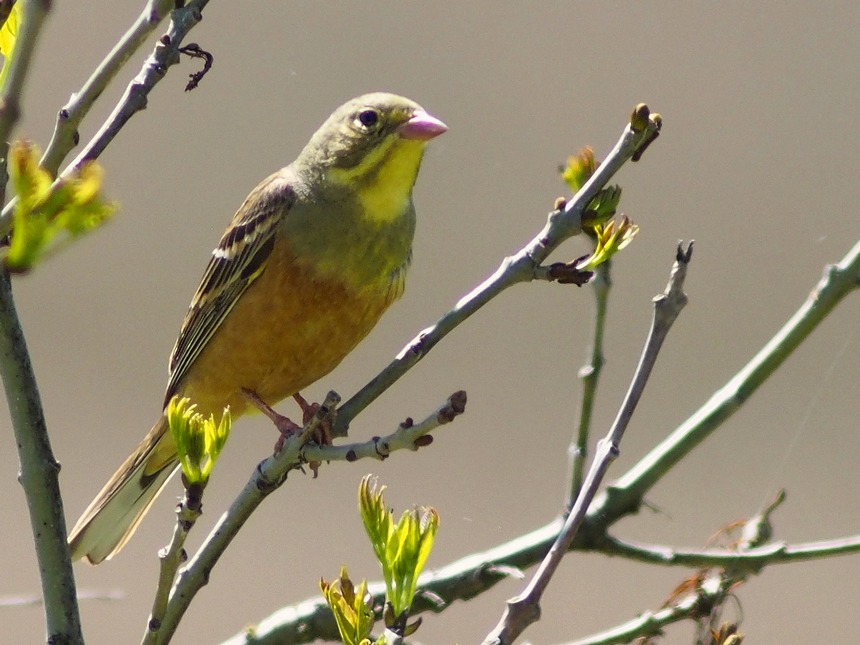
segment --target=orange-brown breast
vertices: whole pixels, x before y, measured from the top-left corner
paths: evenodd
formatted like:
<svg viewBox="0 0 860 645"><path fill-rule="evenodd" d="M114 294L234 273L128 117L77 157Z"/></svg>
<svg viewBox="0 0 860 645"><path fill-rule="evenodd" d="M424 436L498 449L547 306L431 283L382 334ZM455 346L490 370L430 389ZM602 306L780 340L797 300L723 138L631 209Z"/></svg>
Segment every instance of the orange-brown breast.
<svg viewBox="0 0 860 645"><path fill-rule="evenodd" d="M177 389L177 394L189 397L204 415L215 414L217 419L225 405L229 405L233 416L238 418L249 406L241 392L242 388L251 389L269 404L273 404L311 384L331 371L369 332L389 305L402 293L402 280L384 280L360 290L348 285L347 281L318 275L309 264L298 261L284 238L278 237L264 272L248 288L208 342Z"/></svg>

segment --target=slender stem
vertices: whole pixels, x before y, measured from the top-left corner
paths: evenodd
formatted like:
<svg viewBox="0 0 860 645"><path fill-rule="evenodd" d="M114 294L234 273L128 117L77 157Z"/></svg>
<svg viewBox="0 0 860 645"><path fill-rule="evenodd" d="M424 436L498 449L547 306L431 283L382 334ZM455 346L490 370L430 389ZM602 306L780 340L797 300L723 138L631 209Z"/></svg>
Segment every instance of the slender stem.
<svg viewBox="0 0 860 645"><path fill-rule="evenodd" d="M160 565L158 582L145 632L141 641L142 645L158 645L161 634L159 630L168 607L169 595L176 573L181 565L188 559L184 545L190 531L203 512L201 504L203 487L199 485L190 487L186 483L184 496L176 509L177 519L170 543L159 552ZM183 477L183 483L187 482Z"/></svg>
<svg viewBox="0 0 860 645"><path fill-rule="evenodd" d="M603 342L609 293L611 289L611 260L597 267L595 274L590 283L595 299L594 333L589 362L579 370L578 375L582 383L582 397L577 435L569 447L570 467L570 482L565 509L570 510L581 488L588 451L588 443L595 399L601 371L604 363Z"/></svg>
<svg viewBox="0 0 860 645"><path fill-rule="evenodd" d="M95 102L119 71L146 40L175 4L175 0L149 0L141 13L125 34L98 66L81 89L74 93L66 105L59 111L53 134L40 162L43 168L55 176L61 163L78 142L78 127Z"/></svg>
<svg viewBox="0 0 860 645"><path fill-rule="evenodd" d="M718 549L673 548L660 545L650 545L632 542L609 537L600 545L600 552L613 556L618 556L642 562L665 566L680 566L692 568L706 568L717 567L737 572L748 573L757 573L766 566L774 564L787 564L852 554L860 553L860 534L842 538L790 545L777 542L742 550Z"/></svg>
<svg viewBox="0 0 860 645"><path fill-rule="evenodd" d="M434 429L451 421L465 411L466 393L461 391L453 394L424 420L414 424L402 424L391 434L378 440L344 447L338 446L315 447L306 443L316 428L330 414L337 401L337 394L330 392L317 414L305 427L301 433L287 440L280 453L263 461L230 507L220 519L197 553L180 573L171 591L168 605L158 626L158 639L152 642L167 643L195 595L206 583L211 570L244 523L268 495L284 483L290 470L298 467L305 459L318 460L339 459L350 461L365 457L383 457L398 449L418 449L422 444L421 439ZM336 631L331 635L336 638Z"/></svg>
<svg viewBox="0 0 860 645"><path fill-rule="evenodd" d="M207 5L209 0L193 0L182 7L174 10L171 14L171 20L167 32L156 45L153 52L144 63L141 70L128 86L112 112L95 135L86 145L73 162L66 166L55 182L54 187L64 177L72 174L79 170L84 163L98 158L131 118L146 107L149 94L159 82L164 78L169 67L178 62L181 42L192 28L202 20L202 9ZM11 227L12 213L17 199L10 199L0 214L0 240L8 233ZM58 152L63 145L58 138ZM67 136L61 132L60 137Z"/></svg>
<svg viewBox="0 0 860 645"><path fill-rule="evenodd" d="M37 385L26 344L14 303L9 273L0 265L0 367L20 461L19 479L26 497L41 580L49 642L64 643L83 643L74 578L66 538L67 534L58 477L60 467L52 452Z"/></svg>
<svg viewBox="0 0 860 645"><path fill-rule="evenodd" d="M524 591L508 601L504 612L498 623L484 639L484 645L509 645L531 624L539 619L541 598L584 521L588 510L609 467L619 454L619 445L647 383L665 338L687 301L683 288L692 252L692 242L685 251L679 243L669 282L664 293L655 298L652 323L644 349L626 396L608 433L597 445L597 451L581 490L558 536Z"/></svg>
<svg viewBox="0 0 860 645"><path fill-rule="evenodd" d="M421 360L438 342L505 289L515 284L536 279L541 265L550 253L564 241L581 232L581 215L594 197L645 142L653 138L660 127L656 122L650 121L644 130L634 130L629 124L625 127L620 138L605 160L578 193L566 203L564 209L551 212L543 229L527 244L514 255L504 259L498 269L481 284L465 296L447 313L432 326L422 331L406 345L391 363L341 407L333 431L334 436L345 436L351 420Z"/></svg>

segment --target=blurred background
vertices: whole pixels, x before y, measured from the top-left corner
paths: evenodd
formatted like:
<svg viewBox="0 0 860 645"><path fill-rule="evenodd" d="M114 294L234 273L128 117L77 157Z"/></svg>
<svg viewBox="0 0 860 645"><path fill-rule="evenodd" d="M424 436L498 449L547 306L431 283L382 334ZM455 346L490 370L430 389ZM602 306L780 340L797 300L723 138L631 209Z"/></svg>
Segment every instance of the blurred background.
<svg viewBox="0 0 860 645"><path fill-rule="evenodd" d="M625 188L621 208L641 225L641 234L616 261L606 340L607 362L597 402L595 432L605 432L625 391L649 325L652 297L664 288L678 239L697 241L686 289L691 302L674 327L609 477L618 478L731 377L803 302L828 263L840 260L860 235L857 106L860 95L860 7L855 3L540 3L212 2L189 38L214 54L214 67L194 93L182 91L199 60L176 66L101 158L106 170L105 193L122 206L116 220L15 282L16 297L42 392L70 525L160 414L168 354L208 257L234 211L257 181L292 160L319 124L343 101L367 91L386 90L410 96L448 124L451 130L429 146L415 194L420 222L406 295L338 370L303 394L319 401L330 388L348 398L415 336L538 232L554 199L566 193L556 168L581 145L593 145L599 158L614 145L633 106L642 100L664 116L663 134L638 164L628 164L616 179ZM318 595L318 579L335 577L343 563L356 579L380 575L355 512L357 483L367 471L378 474L397 513L413 504L435 505L443 520L430 568L496 545L548 522L559 513L567 484L567 449L579 408L578 370L587 356L594 304L588 289L540 283L511 288L455 332L351 426L355 441L391 431L405 416L422 417L458 388L469 391L467 414L436 433L432 447L385 461L324 466L317 481L297 473L261 507L217 566L183 623L176 643L217 643L282 606ZM774 517L777 538L794 544L860 532L858 301L847 299L746 405L651 492L647 509L614 527L619 537L674 546L701 546L722 525L754 514L783 486L789 497ZM769 569L737 591L749 643L854 643L860 624L860 555ZM588 635L657 608L687 572L576 552L568 557L543 602L543 619L527 631L523 642L552 643ZM46 146L57 113L143 8L143 2L92 1L55 4L34 62L18 134ZM157 577L156 551L169 540L179 482L173 481L122 555L97 568L76 564L80 592L122 598L82 602L88 643L138 643ZM0 596L39 594L39 582L6 407L0 410L1 551L7 558ZM239 421L205 497L205 514L189 540L194 550L272 445L276 435L267 420ZM477 642L524 583L511 579L482 597L426 619L415 640L430 643ZM43 642L42 608L0 609L4 643ZM88 141L153 47L151 42L136 56L80 129ZM666 643L690 644L693 627L681 624L667 632ZM577 238L553 259L565 260L587 251Z"/></svg>

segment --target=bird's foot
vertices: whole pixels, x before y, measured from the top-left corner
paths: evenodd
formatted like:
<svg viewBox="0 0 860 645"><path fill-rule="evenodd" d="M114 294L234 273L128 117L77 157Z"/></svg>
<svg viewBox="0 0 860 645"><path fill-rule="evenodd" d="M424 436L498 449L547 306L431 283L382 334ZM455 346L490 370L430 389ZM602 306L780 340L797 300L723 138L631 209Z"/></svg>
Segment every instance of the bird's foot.
<svg viewBox="0 0 860 645"><path fill-rule="evenodd" d="M328 416L320 422L312 436L313 440L320 445L332 445L332 417ZM307 424L319 411L321 406L318 402L310 403L299 393L294 393L293 398L302 410L302 414L303 424Z"/></svg>
<svg viewBox="0 0 860 645"><path fill-rule="evenodd" d="M320 445L332 445L332 415L329 415L319 423L311 437L311 439ZM293 398L302 410L303 420L303 424L307 424L319 411L321 407L319 403L310 403L299 393L294 393ZM318 477L318 473L321 462L315 461L311 461L307 464L313 473L314 478Z"/></svg>
<svg viewBox="0 0 860 645"><path fill-rule="evenodd" d="M253 390L243 388L242 392L246 399L270 419L279 431L280 435L274 447L274 454L279 454L288 439L304 429L287 417L277 412L269 405ZM321 445L332 445L332 423L329 417L318 424L310 439ZM302 413L302 422L305 426L318 412L321 406L317 403L309 403L301 394L297 393L292 396L301 409ZM319 462L311 462L309 466L316 477L318 472Z"/></svg>

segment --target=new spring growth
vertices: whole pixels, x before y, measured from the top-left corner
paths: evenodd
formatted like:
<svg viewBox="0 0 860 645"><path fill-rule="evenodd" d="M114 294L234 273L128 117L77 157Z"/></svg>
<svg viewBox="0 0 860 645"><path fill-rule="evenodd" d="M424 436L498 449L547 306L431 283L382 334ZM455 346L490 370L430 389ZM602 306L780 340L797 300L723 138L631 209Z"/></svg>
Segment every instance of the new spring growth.
<svg viewBox="0 0 860 645"><path fill-rule="evenodd" d="M362 479L359 489L359 504L361 517L377 558L382 566L388 601L392 610L394 621L404 620L414 597L418 578L425 564L433 544L439 523L439 514L431 507L417 507L404 513L395 525L392 513L386 508L383 498L384 486L378 486L375 477L368 475ZM412 630L418 625L411 625Z"/></svg>
<svg viewBox="0 0 860 645"><path fill-rule="evenodd" d="M375 620L371 597L367 592L367 586L366 581L362 581L356 589L348 574L346 567L342 567L340 576L333 584L321 579L320 586L323 595L334 615L342 643L346 645L370 645L369 637Z"/></svg>
<svg viewBox="0 0 860 645"><path fill-rule="evenodd" d="M613 255L628 245L640 228L626 216L622 216L620 222L613 220L604 225L598 225L594 227L595 243L595 249L591 255L576 263L576 269L582 271L588 271L607 261Z"/></svg>
<svg viewBox="0 0 860 645"><path fill-rule="evenodd" d="M205 488L213 467L225 444L231 428L231 417L229 408L225 408L220 420L217 424L213 414L208 419L196 411L196 405L190 404L190 399L174 396L168 404L166 413L168 422L176 447L183 474L186 487L197 486Z"/></svg>
<svg viewBox="0 0 860 645"><path fill-rule="evenodd" d="M588 271L607 261L613 255L629 244L640 228L625 215L617 222L611 219L616 213L622 190L618 185L604 187L591 201L582 216L582 227L595 241L595 248L591 256L576 262L575 269L582 271ZM587 182L599 165L590 146L582 149L575 155L568 158L567 166L561 169L563 179L574 193L578 192Z"/></svg>
<svg viewBox="0 0 860 645"><path fill-rule="evenodd" d="M115 207L100 197L103 174L102 168L94 162L84 164L77 173L54 182L51 174L39 166L40 152L29 142L17 141L12 144L9 153L9 173L17 199L13 214L13 230L4 262L10 271L23 272L28 270L44 256L57 250L72 240L100 226L114 213Z"/></svg>

